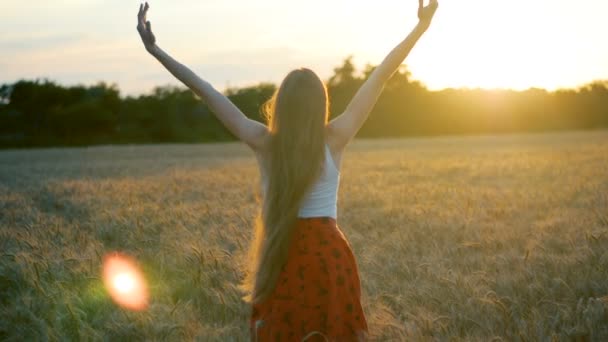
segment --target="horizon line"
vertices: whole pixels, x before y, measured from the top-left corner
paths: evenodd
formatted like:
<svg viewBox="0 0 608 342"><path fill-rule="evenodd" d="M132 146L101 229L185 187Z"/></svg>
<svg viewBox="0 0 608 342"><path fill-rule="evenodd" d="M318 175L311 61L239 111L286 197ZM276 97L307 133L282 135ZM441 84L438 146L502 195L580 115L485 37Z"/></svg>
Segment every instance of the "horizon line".
<svg viewBox="0 0 608 342"><path fill-rule="evenodd" d="M472 86L449 87L437 88L431 88L419 79L411 78L408 83L417 83L426 90L430 92L437 92L453 90L499 92L503 91L522 92L533 90L540 90L550 93L554 93L562 91L579 91L593 85L598 84L608 88L608 78L599 78L573 86L549 88L536 86L533 85L525 88L517 87L494 87ZM23 81L28 82L47 82L55 84L65 88L80 87L91 87L102 84L112 87L116 87L120 95L125 97L136 96L134 97L149 95L156 89L161 88L176 88L184 90L190 89L176 79L174 83L168 83L156 85L147 91L129 92L124 92L119 83L105 80L99 80L92 82L87 82L65 83L52 78L42 76L34 78L20 78L11 82L1 81L0 86L6 85L10 86ZM230 85L229 79L223 88L212 84L213 87L225 93L231 90L240 89L252 88L263 85L271 85L278 87L281 83L268 80L262 80L254 82L245 82L235 85ZM328 80L322 80L327 86Z"/></svg>

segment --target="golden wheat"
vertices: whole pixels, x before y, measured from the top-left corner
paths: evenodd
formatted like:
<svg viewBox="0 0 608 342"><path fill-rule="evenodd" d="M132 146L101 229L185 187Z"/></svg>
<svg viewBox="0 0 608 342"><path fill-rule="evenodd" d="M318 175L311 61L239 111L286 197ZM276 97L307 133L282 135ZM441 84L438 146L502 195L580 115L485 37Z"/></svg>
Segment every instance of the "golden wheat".
<svg viewBox="0 0 608 342"><path fill-rule="evenodd" d="M372 339L383 340L608 340L608 131L579 133L359 141L350 147L343 161L338 221L353 246L360 267L364 296L363 300ZM257 170L252 154L241 144L216 144L208 145L164 145L1 151L0 163L0 340L247 340L248 310L236 288L257 207ZM100 281L101 261L106 253L117 250L134 255L141 263L150 285L152 302L147 312L133 313L118 309L109 299Z"/></svg>

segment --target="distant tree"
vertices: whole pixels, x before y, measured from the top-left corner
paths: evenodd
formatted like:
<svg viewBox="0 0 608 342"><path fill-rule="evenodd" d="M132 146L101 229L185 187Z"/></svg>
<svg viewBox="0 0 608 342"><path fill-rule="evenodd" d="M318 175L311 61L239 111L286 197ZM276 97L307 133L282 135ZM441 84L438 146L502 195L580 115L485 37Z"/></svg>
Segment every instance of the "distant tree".
<svg viewBox="0 0 608 342"><path fill-rule="evenodd" d="M123 97L115 84L100 83L89 86L80 85L65 87L44 78L0 85L0 146L86 145L90 144L226 141L235 139L216 118L205 103L198 99L193 92L185 88L170 86L157 87L147 94ZM413 79L406 66L402 66L387 83L370 116L358 134L364 137L409 136L455 134L483 134L574 129L595 129L608 127L608 80L597 80L576 89L562 89L552 92L534 88L523 91L470 89L449 89L430 91L421 83ZM375 67L368 64L359 73L351 56L344 59L327 81L332 117L341 114L364 81L369 78ZM226 89L225 93L249 118L264 122L260 108L276 90L275 84L261 83L253 86Z"/></svg>
<svg viewBox="0 0 608 342"><path fill-rule="evenodd" d="M3 84L1 85L0 86L0 105L8 105L9 101L10 101L10 97L13 86L8 84Z"/></svg>
<svg viewBox="0 0 608 342"><path fill-rule="evenodd" d="M276 90L276 85L269 83L261 83L257 85L243 88L228 88L225 92L229 99L242 110L244 114L250 118L260 122L264 122L264 118L261 109L262 105L270 99Z"/></svg>
<svg viewBox="0 0 608 342"><path fill-rule="evenodd" d="M334 117L342 113L365 79L356 75L356 69L352 61L353 57L349 56L344 60L342 65L334 69L334 73L327 82L327 86L330 99L330 113L332 117Z"/></svg>

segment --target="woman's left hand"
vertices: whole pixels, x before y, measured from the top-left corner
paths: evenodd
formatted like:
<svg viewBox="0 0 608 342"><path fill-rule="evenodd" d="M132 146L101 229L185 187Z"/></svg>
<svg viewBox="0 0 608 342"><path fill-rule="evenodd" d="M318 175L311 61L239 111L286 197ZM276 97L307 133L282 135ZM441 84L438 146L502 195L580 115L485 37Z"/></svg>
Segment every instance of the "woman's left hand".
<svg viewBox="0 0 608 342"><path fill-rule="evenodd" d="M137 18L138 18L138 22L137 29L143 42L146 49L151 52L154 47L156 43L156 39L151 29L151 25L150 21L147 21L147 13L149 6L147 2L144 4L140 4L140 6Z"/></svg>

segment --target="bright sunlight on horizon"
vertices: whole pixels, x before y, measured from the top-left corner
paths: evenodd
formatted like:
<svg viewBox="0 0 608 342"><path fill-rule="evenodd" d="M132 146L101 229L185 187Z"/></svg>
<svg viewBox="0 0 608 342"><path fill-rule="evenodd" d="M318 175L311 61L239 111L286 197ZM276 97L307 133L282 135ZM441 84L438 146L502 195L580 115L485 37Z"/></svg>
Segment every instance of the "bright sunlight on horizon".
<svg viewBox="0 0 608 342"><path fill-rule="evenodd" d="M302 66L311 67L326 79L345 57L352 55L359 69L368 63L375 65L415 26L417 0L366 2L312 0L303 5L274 0L254 1L183 0L166 2L152 0L149 16L160 46L188 65L219 88L266 82L278 83L289 70ZM576 87L595 80L608 79L608 47L602 38L608 30L608 21L602 19L608 11L608 2L601 0L579 2L563 0L509 1L443 0L430 30L406 61L413 77L433 89L451 87L524 89L534 87L551 89ZM0 83L14 82L20 79L47 78L65 84L105 82L116 83L124 93L133 94L148 92L155 86L178 83L145 52L135 29L139 1L64 0L35 4L13 0L3 0L0 9L0 47L3 57L0 61Z"/></svg>

